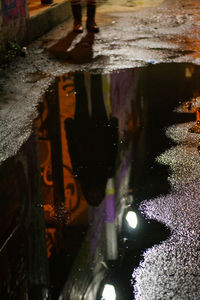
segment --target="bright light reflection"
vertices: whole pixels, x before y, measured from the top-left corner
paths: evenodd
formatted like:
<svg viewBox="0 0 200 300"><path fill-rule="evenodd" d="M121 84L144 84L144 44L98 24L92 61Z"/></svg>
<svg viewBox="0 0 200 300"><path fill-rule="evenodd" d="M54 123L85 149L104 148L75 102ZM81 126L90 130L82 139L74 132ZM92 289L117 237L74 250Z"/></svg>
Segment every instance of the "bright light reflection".
<svg viewBox="0 0 200 300"><path fill-rule="evenodd" d="M106 284L104 287L102 295L103 298L101 299L106 300L115 300L116 298L116 294L114 286L109 284Z"/></svg>
<svg viewBox="0 0 200 300"><path fill-rule="evenodd" d="M126 219L130 227L134 229L137 227L138 222L136 213L132 211L129 211L126 216Z"/></svg>

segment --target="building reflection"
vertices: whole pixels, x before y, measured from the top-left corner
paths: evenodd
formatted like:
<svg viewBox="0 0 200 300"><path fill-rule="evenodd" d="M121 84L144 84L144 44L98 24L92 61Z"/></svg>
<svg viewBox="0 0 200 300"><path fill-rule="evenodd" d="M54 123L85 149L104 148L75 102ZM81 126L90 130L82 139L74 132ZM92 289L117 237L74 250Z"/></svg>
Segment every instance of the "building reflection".
<svg viewBox="0 0 200 300"><path fill-rule="evenodd" d="M89 205L88 215L89 229L85 241L61 293L59 299L77 299L81 297L88 300L101 299L111 293L113 298L117 295L117 299L132 299L133 295L129 280L134 267L138 265L141 258L141 253L146 249L168 237L170 232L165 226L155 221L146 221L137 208L141 201L169 191L169 184L167 180L168 172L167 167L155 164L155 157L169 146L169 142L164 133L164 128L169 124L185 121L185 114L180 116L172 111L178 104L180 97L186 97L196 90L197 83L185 76L186 72L185 66L155 66L151 68L124 70L108 75L101 75L102 92L107 115L117 119L118 127L118 146L114 169L114 173L107 177L106 188L104 183L104 189L103 199L97 202L97 206ZM88 120L92 115L91 81L87 79L86 92L85 83L86 77L76 79L79 84L78 94L85 95L81 99L89 104L89 109L85 111L83 107L80 107L81 115ZM177 75L181 78L180 83L177 88ZM76 165L78 177L82 173ZM169 73L173 75L169 79ZM105 117L105 125L107 120Z"/></svg>
<svg viewBox="0 0 200 300"><path fill-rule="evenodd" d="M131 155L131 148L127 137L134 129L130 117L132 110L133 81L134 71L126 71L120 76L97 75L93 74L69 73L61 76L45 95L40 107L40 115L37 122L40 153L40 161L46 230L47 252L50 264L50 270L52 281L54 285L53 297L57 296L59 290L67 277L73 260L79 247L89 225L89 230L87 236L89 243L89 251L86 256L96 257L100 247L105 259L114 260L118 259L118 247L116 221L116 212L123 214L121 203L117 203L123 193L127 194ZM118 156L118 147L122 153ZM119 197L116 199L116 188ZM118 218L118 224L122 221ZM101 243L105 239L107 243Z"/></svg>
<svg viewBox="0 0 200 300"><path fill-rule="evenodd" d="M65 119L65 127L72 167L74 174L79 182L85 198L88 204L88 222L89 226L86 238L78 257L81 262L80 267L73 266L63 291L60 297L64 299L77 299L81 294L84 299L93 300L102 298L102 293L107 294L109 291L108 281L104 280L110 278L110 267L107 265L114 265L119 262L121 254L119 240L119 231L123 228L122 224L126 213L131 203L129 195L130 191L129 185L129 181L131 169L132 149L132 140L130 136L136 133L141 124L140 114L141 104L136 100L138 89L139 72L136 70L126 70L119 73L108 75L74 74L75 89L70 92L75 91L76 103L74 115ZM114 296L113 286L111 285L110 290ZM78 281L75 286L74 278ZM80 285L80 281L85 283ZM133 116L135 117L134 123Z"/></svg>
<svg viewBox="0 0 200 300"><path fill-rule="evenodd" d="M51 275L56 286L53 293L53 297L57 296L58 291L67 277L67 273L78 249L88 227L90 223L90 235L91 239L90 254L95 251L104 227L104 213L105 207L103 201L107 195L108 211L107 216L115 212L114 197L108 197L107 184L108 180L114 177L116 159L118 144L118 119L112 116L108 106L110 105L105 97L105 92L102 88L109 83L103 82L101 75L79 74L73 74L69 73L62 76L48 92L45 96L40 106L40 116L37 123L40 153L40 161L46 228L47 250L50 266ZM116 252L116 231L114 227L114 218L109 226L108 233L114 232L115 240L113 252ZM92 234L93 227L98 218L99 232ZM58 264L62 264L62 268L59 268ZM63 265L63 260L68 262ZM95 211L92 207L98 207ZM103 218L99 219L102 213ZM74 238L72 242L72 232Z"/></svg>
<svg viewBox="0 0 200 300"><path fill-rule="evenodd" d="M190 112L196 115L196 121L194 125L190 128L189 127L189 132L199 134L200 132L200 94L199 87L198 84L196 88L193 92L193 97L186 101L184 105L184 108L186 112ZM186 67L186 73L185 71L186 78L188 77L190 78L194 77L195 73L195 69L194 66L188 66L190 67ZM199 139L197 149L200 154L200 141Z"/></svg>

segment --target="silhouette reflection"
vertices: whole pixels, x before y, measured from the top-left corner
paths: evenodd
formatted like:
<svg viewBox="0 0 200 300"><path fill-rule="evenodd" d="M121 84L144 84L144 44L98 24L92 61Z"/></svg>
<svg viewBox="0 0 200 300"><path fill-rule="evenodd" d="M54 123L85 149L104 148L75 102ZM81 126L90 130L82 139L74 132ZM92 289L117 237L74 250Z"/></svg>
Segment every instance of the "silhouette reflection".
<svg viewBox="0 0 200 300"><path fill-rule="evenodd" d="M105 196L105 190L107 179L112 177L114 174L114 168L117 151L118 139L118 122L116 118L107 116L104 104L103 97L101 75L91 75L91 114L89 113L88 100L83 74L76 73L74 78L76 97L76 104L74 121L72 118L67 118L65 121L66 136L68 141L69 150L74 174L77 176L84 194L88 203L93 206L99 205Z"/></svg>

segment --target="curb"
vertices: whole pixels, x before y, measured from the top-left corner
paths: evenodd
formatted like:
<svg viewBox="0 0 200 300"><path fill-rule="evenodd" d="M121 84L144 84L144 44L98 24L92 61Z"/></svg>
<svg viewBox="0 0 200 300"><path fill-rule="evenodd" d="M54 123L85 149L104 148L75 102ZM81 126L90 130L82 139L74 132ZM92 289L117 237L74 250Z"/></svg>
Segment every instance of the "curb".
<svg viewBox="0 0 200 300"><path fill-rule="evenodd" d="M41 36L46 33L54 27L65 21L71 17L72 15L71 10L71 6L69 1L65 1L63 2L54 6L50 7L43 12L35 16L31 17L28 21L28 41L29 43L33 41Z"/></svg>

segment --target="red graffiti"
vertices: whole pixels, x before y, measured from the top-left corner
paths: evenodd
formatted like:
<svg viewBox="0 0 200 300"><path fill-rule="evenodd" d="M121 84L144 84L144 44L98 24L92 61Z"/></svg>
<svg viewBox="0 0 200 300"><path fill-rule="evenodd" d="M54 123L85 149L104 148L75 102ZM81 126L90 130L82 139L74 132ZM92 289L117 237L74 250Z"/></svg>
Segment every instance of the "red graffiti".
<svg viewBox="0 0 200 300"><path fill-rule="evenodd" d="M3 22L6 23L10 21L10 20L14 20L19 18L21 17L25 17L26 15L26 0L2 0L2 12Z"/></svg>

